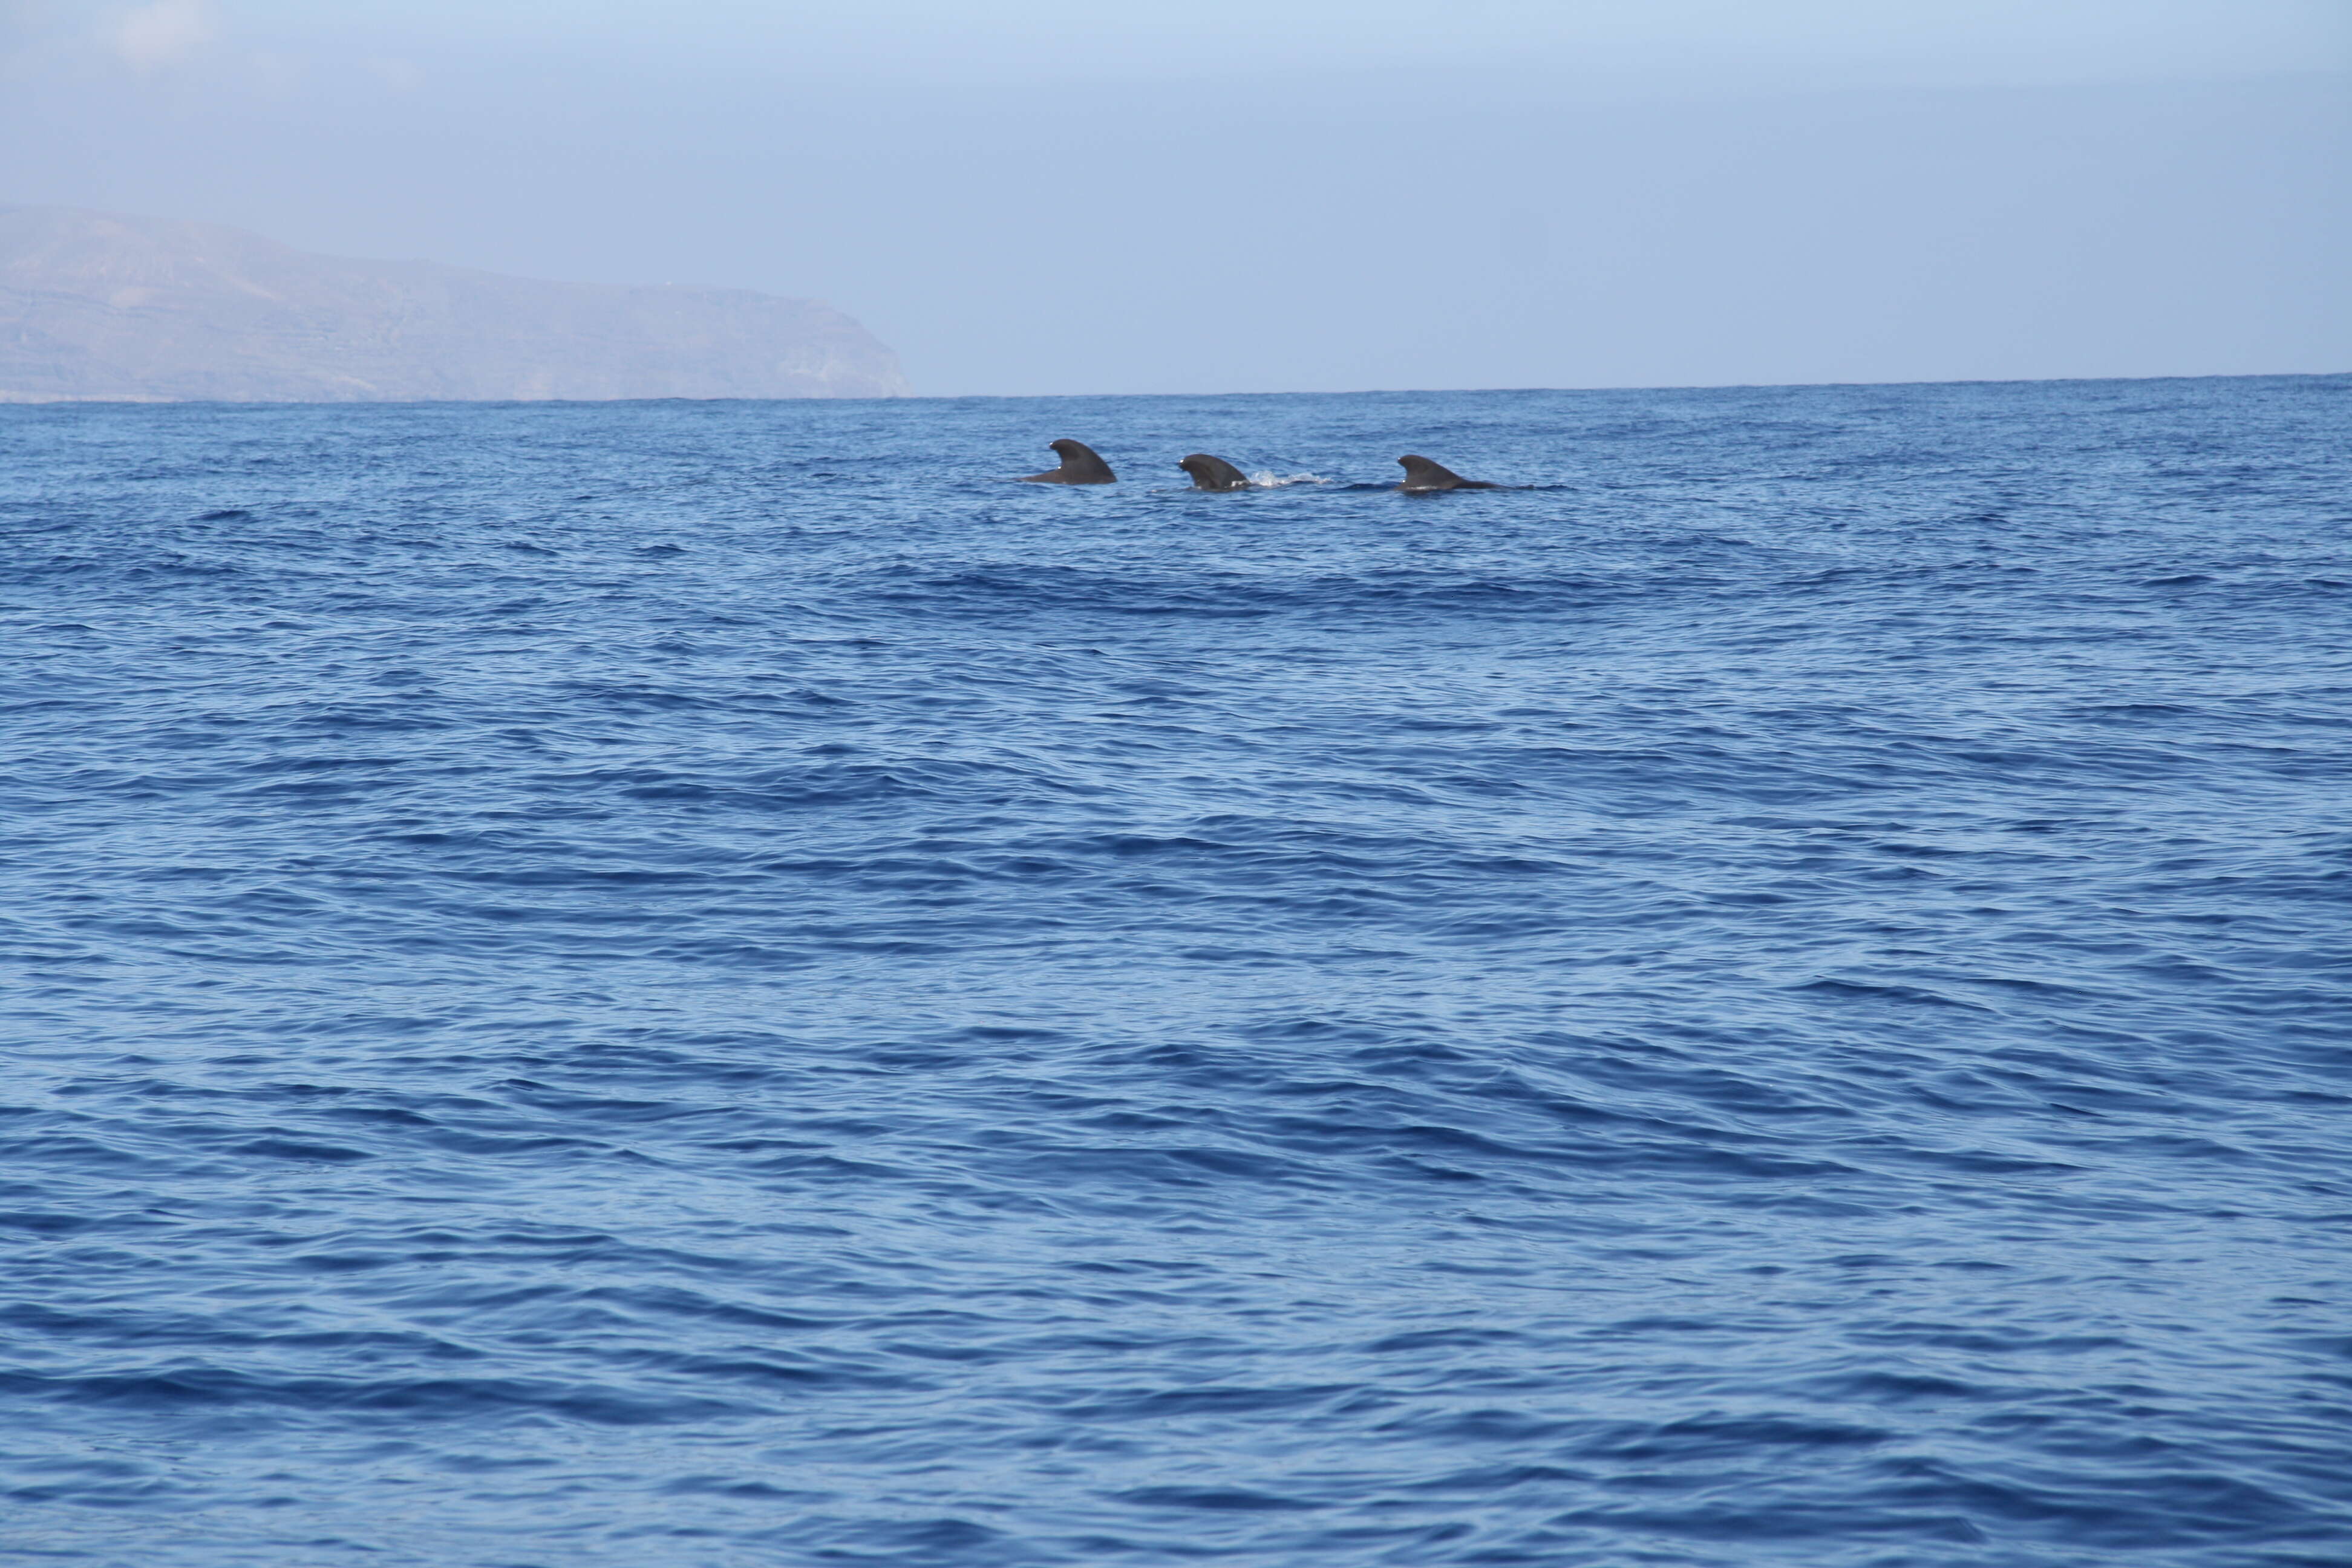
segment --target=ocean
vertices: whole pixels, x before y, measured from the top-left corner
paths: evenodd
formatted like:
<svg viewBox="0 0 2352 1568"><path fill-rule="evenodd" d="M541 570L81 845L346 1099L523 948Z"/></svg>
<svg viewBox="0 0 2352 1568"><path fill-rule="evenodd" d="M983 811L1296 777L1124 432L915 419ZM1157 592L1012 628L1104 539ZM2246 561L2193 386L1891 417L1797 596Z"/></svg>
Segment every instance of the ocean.
<svg viewBox="0 0 2352 1568"><path fill-rule="evenodd" d="M0 1561L152 1568L1319 1565L2277 1568L2352 1562L2352 376L1678 391L568 405L13 406L0 418ZM1064 436L1101 450L1118 486L1023 486ZM1394 489L1408 451L1512 488L1414 497ZM1244 493L1193 492L1175 461L1205 449L1263 479Z"/></svg>

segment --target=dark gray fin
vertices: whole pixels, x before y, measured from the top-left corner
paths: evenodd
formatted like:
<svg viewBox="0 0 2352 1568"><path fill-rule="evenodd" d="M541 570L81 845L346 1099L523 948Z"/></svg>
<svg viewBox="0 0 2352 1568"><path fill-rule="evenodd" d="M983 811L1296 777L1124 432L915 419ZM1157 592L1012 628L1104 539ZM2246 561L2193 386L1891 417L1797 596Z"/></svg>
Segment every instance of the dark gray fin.
<svg viewBox="0 0 2352 1568"><path fill-rule="evenodd" d="M1068 484L1104 484L1116 482L1117 475L1093 449L1076 440L1064 438L1053 441L1049 447L1062 458L1061 466L1055 469L1023 478L1025 482Z"/></svg>
<svg viewBox="0 0 2352 1568"><path fill-rule="evenodd" d="M1500 487L1489 482L1467 479L1428 458L1416 455L1407 455L1397 459L1407 472L1401 488L1409 491L1429 491L1465 489L1488 489Z"/></svg>
<svg viewBox="0 0 2352 1568"><path fill-rule="evenodd" d="M1202 490L1224 491L1249 488L1250 482L1246 476L1225 460L1205 453L1194 453L1182 458L1178 466L1192 477L1194 487Z"/></svg>

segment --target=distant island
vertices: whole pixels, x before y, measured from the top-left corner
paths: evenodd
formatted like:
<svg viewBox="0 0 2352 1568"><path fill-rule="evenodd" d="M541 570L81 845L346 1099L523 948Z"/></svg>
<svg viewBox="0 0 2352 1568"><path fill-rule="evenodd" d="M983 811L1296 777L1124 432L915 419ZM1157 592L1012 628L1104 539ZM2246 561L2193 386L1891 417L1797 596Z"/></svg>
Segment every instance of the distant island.
<svg viewBox="0 0 2352 1568"><path fill-rule="evenodd" d="M735 289L672 286L632 287L532 280L428 262L356 260L306 253L236 228L51 207L0 207L0 404L71 401L356 401L871 397L908 395L896 355L851 318L822 303Z"/></svg>

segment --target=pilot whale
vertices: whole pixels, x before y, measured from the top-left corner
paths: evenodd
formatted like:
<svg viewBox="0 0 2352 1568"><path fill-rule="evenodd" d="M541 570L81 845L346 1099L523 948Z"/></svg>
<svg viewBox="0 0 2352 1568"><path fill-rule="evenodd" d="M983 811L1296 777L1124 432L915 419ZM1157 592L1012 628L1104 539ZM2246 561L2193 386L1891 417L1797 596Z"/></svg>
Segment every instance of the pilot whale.
<svg viewBox="0 0 2352 1568"><path fill-rule="evenodd" d="M1406 469L1406 476L1400 487L1402 490L1414 492L1473 489L1502 488L1493 483L1465 479L1424 457L1407 454L1396 460Z"/></svg>
<svg viewBox="0 0 2352 1568"><path fill-rule="evenodd" d="M1023 482L1076 485L1113 483L1118 479L1115 472L1093 449L1076 440L1062 438L1048 444L1061 458L1060 466L1055 469L1022 477Z"/></svg>
<svg viewBox="0 0 2352 1568"><path fill-rule="evenodd" d="M1192 476L1195 489L1219 491L1246 489L1251 484L1246 476L1225 460L1205 453L1194 453L1181 459L1178 466Z"/></svg>

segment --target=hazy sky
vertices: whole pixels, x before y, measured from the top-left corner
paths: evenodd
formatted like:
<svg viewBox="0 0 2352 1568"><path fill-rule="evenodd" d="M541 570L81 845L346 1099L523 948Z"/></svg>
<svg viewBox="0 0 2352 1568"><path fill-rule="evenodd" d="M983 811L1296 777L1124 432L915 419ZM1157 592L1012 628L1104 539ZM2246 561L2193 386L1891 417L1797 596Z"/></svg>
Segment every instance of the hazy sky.
<svg viewBox="0 0 2352 1568"><path fill-rule="evenodd" d="M700 0L0 0L0 203L57 203L236 224L312 250L443 260L551 278L720 284L830 300L898 348L919 391L945 394L1649 384L2352 370L2352 0L1634 0L1204 1L1175 6L1074 0L866 0L857 8Z"/></svg>

